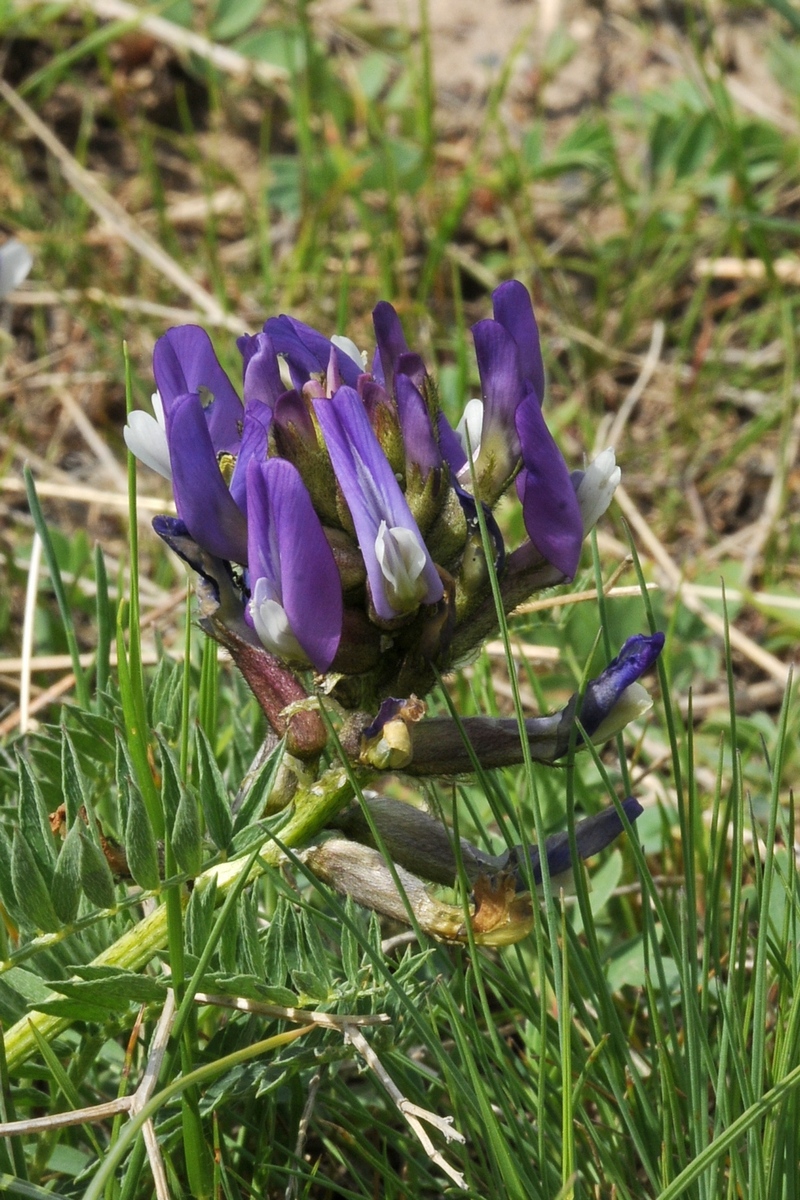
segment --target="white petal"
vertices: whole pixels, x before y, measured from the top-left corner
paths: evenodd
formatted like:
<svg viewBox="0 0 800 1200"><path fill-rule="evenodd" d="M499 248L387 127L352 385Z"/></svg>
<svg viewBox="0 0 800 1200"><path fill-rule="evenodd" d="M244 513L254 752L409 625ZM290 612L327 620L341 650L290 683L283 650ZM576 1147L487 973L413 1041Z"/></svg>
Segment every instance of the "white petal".
<svg viewBox="0 0 800 1200"><path fill-rule="evenodd" d="M166 430L166 425L162 399L157 389L151 396L151 402L154 412L156 420L162 429Z"/></svg>
<svg viewBox="0 0 800 1200"><path fill-rule="evenodd" d="M294 386L289 365L284 356L279 354L277 357L280 377L282 382L287 390L291 390Z"/></svg>
<svg viewBox="0 0 800 1200"><path fill-rule="evenodd" d="M0 300L22 283L29 273L33 263L33 257L26 246L15 239L10 239L0 249Z"/></svg>
<svg viewBox="0 0 800 1200"><path fill-rule="evenodd" d="M474 397L467 404L455 431L468 458L471 452L473 461L477 460L480 448L484 411L483 401Z"/></svg>
<svg viewBox="0 0 800 1200"><path fill-rule="evenodd" d="M598 745L606 741L624 728L627 724L643 715L651 709L653 705L652 698L644 687L637 681L628 686L612 709L592 736L592 741Z"/></svg>
<svg viewBox="0 0 800 1200"><path fill-rule="evenodd" d="M589 466L583 476L577 490L577 497L583 519L584 533L589 532L608 508L621 478L621 471L616 465L614 448L609 447L600 454Z"/></svg>
<svg viewBox="0 0 800 1200"><path fill-rule="evenodd" d="M260 579L256 586L256 591L250 603L250 609L256 631L265 648L282 660L308 665L308 659L291 629L285 610L277 600L265 598L258 601L258 584L266 582Z"/></svg>
<svg viewBox="0 0 800 1200"><path fill-rule="evenodd" d="M401 527L388 528L385 521L381 521L375 543L375 552L385 583L386 594L391 606L400 612L410 612L418 606L426 592L426 583L422 576L426 565L426 556L417 538L412 531Z"/></svg>
<svg viewBox="0 0 800 1200"><path fill-rule="evenodd" d="M135 410L130 413L127 424L123 430L124 439L129 450L143 463L167 479L172 480L172 473L166 434L163 428L153 416L141 410Z"/></svg>
<svg viewBox="0 0 800 1200"><path fill-rule="evenodd" d="M360 352L352 340L345 336L341 335L335 335L330 338L333 345L344 352L351 359L363 370L365 369L367 357L367 351Z"/></svg>

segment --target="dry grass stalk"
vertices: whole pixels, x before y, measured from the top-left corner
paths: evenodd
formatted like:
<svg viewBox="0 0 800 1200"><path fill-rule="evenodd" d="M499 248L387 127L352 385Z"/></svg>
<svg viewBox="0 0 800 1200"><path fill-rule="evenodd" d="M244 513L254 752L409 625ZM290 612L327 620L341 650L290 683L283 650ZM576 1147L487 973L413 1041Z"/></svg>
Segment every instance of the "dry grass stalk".
<svg viewBox="0 0 800 1200"><path fill-rule="evenodd" d="M125 210L68 151L32 109L4 80L0 79L0 95L55 157L66 180L101 220L111 227L117 235L196 305L206 317L235 332L242 333L242 321L226 314L217 300L209 293L163 249L161 245L136 223Z"/></svg>

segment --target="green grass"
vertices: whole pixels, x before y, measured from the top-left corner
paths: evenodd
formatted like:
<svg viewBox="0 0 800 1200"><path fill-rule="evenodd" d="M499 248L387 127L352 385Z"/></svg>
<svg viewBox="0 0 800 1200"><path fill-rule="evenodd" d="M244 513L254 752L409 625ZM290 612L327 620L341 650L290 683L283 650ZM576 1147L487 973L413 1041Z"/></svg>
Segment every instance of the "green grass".
<svg viewBox="0 0 800 1200"><path fill-rule="evenodd" d="M621 840L575 879L575 897L546 896L528 939L501 949L386 940L401 931L328 891L295 860L291 874L275 869L278 844L300 855L318 817L229 810L264 734L264 720L243 682L194 627L181 602L148 626L148 615L183 585L183 574L124 508L57 495L64 483L120 490L58 397L74 396L120 462L125 404L148 403L153 341L182 309L209 327L225 367L237 371L230 327L255 330L267 315L285 311L369 345L369 312L379 298L392 299L454 417L478 385L467 328L490 311L490 287L511 276L532 283L549 373L548 421L574 467L637 380L657 319L666 326L661 360L616 444L628 495L648 526L710 608L781 663L792 661L799 621L797 465L786 456L797 426L797 289L773 265L798 253L797 11L725 5L717 23L731 34L756 28L777 81L764 116L742 107L706 12L689 8L672 29L647 13L613 27L632 46L673 36L691 70L664 67L656 85L626 76L608 97L553 116L541 86L583 51L561 32L544 56L539 90L519 100L519 58L499 68L474 123L454 133L434 84L440 44L423 19L419 35L358 10L324 28L308 7L221 2L200 14L177 2L161 14L281 71L276 84L238 78L91 16L43 5L0 12L7 80L72 153L203 290L190 297L99 221L9 107L0 109L3 227L35 250L32 290L56 295L12 307L0 331L3 481L19 480L25 458L41 488L39 502L5 490L0 632L3 656L18 655L33 528L46 544L34 635L35 653L68 655L77 682L21 736L11 720L0 750L0 1010L8 1068L0 1069L0 1122L51 1114L124 1096L138 1086L169 982L175 987L181 1023L138 1125L116 1119L0 1139L0 1189L19 1196L138 1198L154 1193L139 1127L152 1114L170 1193L200 1196L426 1197L457 1189L425 1151L379 1080L337 1030L318 1026L289 1041L287 1021L191 1003L196 990L333 1013L388 1014L389 1022L363 1030L384 1069L409 1101L453 1121L465 1144L429 1136L475 1196L795 1200L800 1021L795 811L800 711L791 692L669 590L548 609L511 621L512 637L558 650L556 663L515 672L486 654L429 697L433 712L508 714L519 704L553 710L633 631L665 629L654 713L601 752L582 752L557 769L531 765L425 787L426 804L473 843L491 850L546 834L631 792L646 804L634 836ZM628 553L628 530L615 505L570 591L607 580ZM763 279L719 280L697 274L699 260L724 256L763 262ZM84 809L128 853L135 883L115 882ZM625 565L618 584L664 582L649 548L636 539L642 562ZM68 841L57 856L47 816L63 804ZM14 715L18 694L0 669L1 721ZM326 781L330 813L348 791L334 771ZM255 881L243 869L264 842L266 863ZM150 888L157 907L146 916L140 890ZM58 677L34 672L40 690Z"/></svg>

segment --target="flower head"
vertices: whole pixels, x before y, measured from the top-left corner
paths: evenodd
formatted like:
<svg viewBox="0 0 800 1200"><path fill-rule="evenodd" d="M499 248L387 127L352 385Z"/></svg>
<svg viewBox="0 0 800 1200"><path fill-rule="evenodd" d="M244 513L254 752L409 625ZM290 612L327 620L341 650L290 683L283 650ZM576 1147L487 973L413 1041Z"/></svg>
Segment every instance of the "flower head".
<svg viewBox="0 0 800 1200"><path fill-rule="evenodd" d="M288 670L335 671L329 687L343 707L374 712L387 695L425 694L440 673L476 650L497 623L491 573L495 572L507 613L536 588L574 577L584 534L606 509L620 474L609 451L583 472L571 475L543 416L544 374L538 331L528 291L512 281L494 292L494 316L473 327L480 391L454 429L440 407L435 387L420 356L409 348L397 311L383 300L374 309L375 351L367 354L346 337L329 338L288 314L268 319L260 333L240 336L242 399L222 368L207 333L194 325L169 329L154 347L155 415L132 413L125 434L127 445L149 466L171 479L183 535L177 544L226 571L227 621L238 596L237 636L260 647ZM518 498L527 535L522 547L508 549L492 509L505 492ZM587 730L606 703L605 691L588 691L582 718Z"/></svg>

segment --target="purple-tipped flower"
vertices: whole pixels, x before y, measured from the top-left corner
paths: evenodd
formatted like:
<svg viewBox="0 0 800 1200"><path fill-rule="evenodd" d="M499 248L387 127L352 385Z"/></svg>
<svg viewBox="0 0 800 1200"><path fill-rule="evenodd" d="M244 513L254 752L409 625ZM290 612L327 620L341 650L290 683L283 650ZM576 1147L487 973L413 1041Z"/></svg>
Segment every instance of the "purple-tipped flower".
<svg viewBox="0 0 800 1200"><path fill-rule="evenodd" d="M244 335L236 340L243 360L243 391L245 406L254 401L260 401L273 410L279 398L286 390L281 378L277 356L271 339L267 333L260 333L254 336Z"/></svg>
<svg viewBox="0 0 800 1200"><path fill-rule="evenodd" d="M248 567L252 597L248 608L260 640L275 656L294 663L311 664L320 672L327 670L335 657L342 630L342 590L335 561L300 474L289 462L274 459L264 462L251 461L247 469L248 511L250 515L248 534Z"/></svg>
<svg viewBox="0 0 800 1200"><path fill-rule="evenodd" d="M495 319L514 340L517 350L520 374L523 381L526 394L532 391L541 405L544 397L545 381L539 333L528 291L519 281L513 280L500 285L493 294L493 309Z"/></svg>
<svg viewBox="0 0 800 1200"><path fill-rule="evenodd" d="M598 677L587 685L580 712L580 720L586 733L595 741L603 741L651 705L650 697L638 681L655 663L663 647L665 639L663 632L650 635L635 635L627 640L619 653Z"/></svg>
<svg viewBox="0 0 800 1200"><path fill-rule="evenodd" d="M335 474L350 512L369 581L373 606L379 618L387 622L415 611L421 603L434 604L443 596L443 585L402 492L369 422L359 396L352 388L343 387L330 399L315 400L314 406Z"/></svg>

